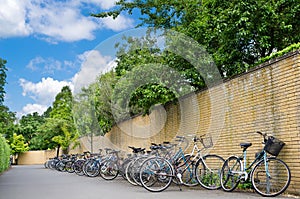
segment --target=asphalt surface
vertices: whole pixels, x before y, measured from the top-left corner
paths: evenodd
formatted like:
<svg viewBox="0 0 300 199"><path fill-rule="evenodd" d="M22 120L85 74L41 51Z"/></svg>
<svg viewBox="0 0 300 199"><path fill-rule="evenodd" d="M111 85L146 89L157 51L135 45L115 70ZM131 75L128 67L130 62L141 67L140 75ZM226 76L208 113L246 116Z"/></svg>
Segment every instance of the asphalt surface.
<svg viewBox="0 0 300 199"><path fill-rule="evenodd" d="M182 187L182 191L179 190L178 186L171 186L165 191L158 193L151 193L141 187L133 186L120 177L112 181L106 181L99 177L91 178L74 174L64 173L43 168L43 165L33 165L29 166L15 166L0 175L0 199L60 199L64 198L71 199L139 199L198 199L202 198L217 199L226 199L241 198L245 199L264 198L255 193L246 193L237 191L230 193L223 192L222 190L213 191L205 190L200 187L192 188ZM291 199L290 197L278 196L279 199Z"/></svg>

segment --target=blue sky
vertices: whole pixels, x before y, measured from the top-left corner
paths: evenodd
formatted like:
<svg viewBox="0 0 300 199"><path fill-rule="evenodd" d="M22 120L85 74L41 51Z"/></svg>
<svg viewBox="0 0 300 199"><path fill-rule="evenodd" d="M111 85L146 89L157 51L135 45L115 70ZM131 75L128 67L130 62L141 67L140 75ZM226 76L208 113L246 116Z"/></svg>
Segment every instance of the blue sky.
<svg viewBox="0 0 300 199"><path fill-rule="evenodd" d="M16 112L18 116L34 112L42 113L51 105L57 93L61 90L62 86L68 85L73 89L79 85L84 85L88 84L91 78L91 74L99 73L99 67L95 66L95 62L103 67L113 65L112 58L105 54L105 50L101 52L93 50L100 44L107 40L113 41L112 37L132 28L136 25L135 19L131 16L122 15L114 20L111 18L102 19L90 17L89 13L95 13L113 8L115 0L57 0L53 1L39 0L0 0L0 58L7 60L7 85L5 86L6 96L4 104L9 107L11 111Z"/></svg>

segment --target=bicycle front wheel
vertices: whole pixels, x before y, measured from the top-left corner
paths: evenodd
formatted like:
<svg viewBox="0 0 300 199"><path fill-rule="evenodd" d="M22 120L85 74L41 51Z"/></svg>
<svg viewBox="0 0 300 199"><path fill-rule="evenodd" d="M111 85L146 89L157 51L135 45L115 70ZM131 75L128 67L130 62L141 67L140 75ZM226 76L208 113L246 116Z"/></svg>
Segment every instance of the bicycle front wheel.
<svg viewBox="0 0 300 199"><path fill-rule="evenodd" d="M98 160L94 160L93 159L86 161L83 166L83 171L87 176L91 177L95 177L99 175L100 170L100 166L99 162L96 161Z"/></svg>
<svg viewBox="0 0 300 199"><path fill-rule="evenodd" d="M258 193L263 196L266 196L271 197L276 196L284 192L288 187L290 183L291 177L290 170L286 163L281 160L274 157L267 158L266 165L264 159L257 163L257 164L253 169L252 173L251 174L251 180L253 187L257 193Z"/></svg>
<svg viewBox="0 0 300 199"><path fill-rule="evenodd" d="M240 181L240 175L242 167L242 165L241 161L238 157L232 156L225 161L222 167L220 176L221 186L224 191L230 192L234 190L238 185Z"/></svg>
<svg viewBox="0 0 300 199"><path fill-rule="evenodd" d="M144 161L140 168L140 180L143 187L149 191L154 192L160 192L164 190L169 187L172 182L172 179L174 175L174 171L173 168L169 162L163 158L159 157L152 157Z"/></svg>
<svg viewBox="0 0 300 199"><path fill-rule="evenodd" d="M196 186L199 184L195 176L195 167L196 165L195 156L188 155L184 155L184 157L178 159L175 164L177 165L176 171L182 174L182 184L189 187Z"/></svg>
<svg viewBox="0 0 300 199"><path fill-rule="evenodd" d="M114 161L107 160L102 163L101 164L100 169L100 173L99 173L102 178L106 180L112 180L116 178L118 176L119 172L119 168L116 162Z"/></svg>
<svg viewBox="0 0 300 199"><path fill-rule="evenodd" d="M195 170L196 178L200 185L205 188L211 190L213 190L221 188L220 177L221 170L225 160L220 156L211 154L212 155L207 155L197 161Z"/></svg>

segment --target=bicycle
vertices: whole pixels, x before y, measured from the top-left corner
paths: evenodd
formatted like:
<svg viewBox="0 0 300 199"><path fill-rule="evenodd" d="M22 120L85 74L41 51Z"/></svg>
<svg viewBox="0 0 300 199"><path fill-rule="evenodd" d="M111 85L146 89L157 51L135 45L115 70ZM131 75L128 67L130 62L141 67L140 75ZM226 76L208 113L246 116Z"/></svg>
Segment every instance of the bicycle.
<svg viewBox="0 0 300 199"><path fill-rule="evenodd" d="M194 145L191 153L186 155L187 156L185 166L189 167L184 169L180 168L185 172L182 173L184 181L184 185L189 186L195 186L199 184L206 189L213 190L221 188L220 179L220 174L222 166L225 161L221 156L214 154L209 154L202 156L202 150L210 148L214 145L213 144L211 136L202 135L198 137L194 136L193 139ZM201 143L203 147L201 148L198 147L197 142ZM193 169L188 169L190 167Z"/></svg>
<svg viewBox="0 0 300 199"><path fill-rule="evenodd" d="M221 166L223 165L224 159L217 155L211 155L201 156L201 150L194 143L194 147L192 153L185 155L183 152L186 150L180 147L174 155L170 159L168 156L162 157L157 156L151 157L145 160L141 166L140 173L140 180L143 187L149 191L154 192L159 192L164 190L170 186L171 182L174 182L180 186L182 184L188 186L193 186L196 181L191 181L196 177L197 181L205 188L210 189L216 189L221 187L220 182L220 174ZM177 142L185 142L186 138L183 136L177 136ZM194 137L194 142L200 141L203 143L204 135L199 138ZM193 156L193 154L197 148L197 154ZM214 167L219 164L218 168Z"/></svg>
<svg viewBox="0 0 300 199"><path fill-rule="evenodd" d="M259 194L263 196L271 197L276 196L284 192L288 187L290 183L291 177L290 169L285 162L281 160L276 157L279 153L285 144L285 143L281 141L273 136L269 136L265 133L257 132L259 134L263 137L264 148L256 155L255 160L251 162L249 166L247 166L247 148L253 144L251 143L241 143L240 145L243 150L243 155L239 157L237 156L230 156L224 163L221 171L221 175L220 179L223 190L229 192L233 191L238 185L240 183L246 182L250 178L251 183L255 191ZM272 155L271 157L267 156L268 153Z"/></svg>

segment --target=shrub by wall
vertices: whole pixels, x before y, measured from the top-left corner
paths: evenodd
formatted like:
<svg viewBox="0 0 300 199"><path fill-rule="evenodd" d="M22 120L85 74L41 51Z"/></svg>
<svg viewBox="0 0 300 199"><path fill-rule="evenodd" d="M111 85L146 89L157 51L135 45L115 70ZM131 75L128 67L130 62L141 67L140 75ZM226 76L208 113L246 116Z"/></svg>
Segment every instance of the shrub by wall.
<svg viewBox="0 0 300 199"><path fill-rule="evenodd" d="M1 135L0 138L0 173L7 169L9 167L10 155L10 148L8 144L6 142L5 137L4 139Z"/></svg>

